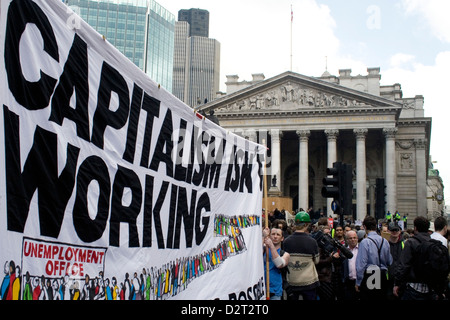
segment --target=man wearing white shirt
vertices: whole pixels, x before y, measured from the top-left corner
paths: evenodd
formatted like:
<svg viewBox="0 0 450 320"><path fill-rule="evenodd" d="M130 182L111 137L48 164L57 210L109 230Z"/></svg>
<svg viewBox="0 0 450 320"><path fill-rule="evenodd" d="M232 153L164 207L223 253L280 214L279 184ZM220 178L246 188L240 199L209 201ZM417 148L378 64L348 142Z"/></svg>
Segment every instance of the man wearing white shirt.
<svg viewBox="0 0 450 320"><path fill-rule="evenodd" d="M448 248L448 242L445 236L447 233L448 226L446 218L442 216L440 216L435 219L434 226L435 231L431 234L431 238L442 242L443 245L447 248Z"/></svg>
<svg viewBox="0 0 450 320"><path fill-rule="evenodd" d="M343 278L344 286L344 300L357 300L358 295L355 289L356 275L356 259L358 252L358 237L355 231L351 230L345 234L346 240L347 246L348 244L348 249L352 252L353 256L351 259L346 259L343 264L344 280Z"/></svg>

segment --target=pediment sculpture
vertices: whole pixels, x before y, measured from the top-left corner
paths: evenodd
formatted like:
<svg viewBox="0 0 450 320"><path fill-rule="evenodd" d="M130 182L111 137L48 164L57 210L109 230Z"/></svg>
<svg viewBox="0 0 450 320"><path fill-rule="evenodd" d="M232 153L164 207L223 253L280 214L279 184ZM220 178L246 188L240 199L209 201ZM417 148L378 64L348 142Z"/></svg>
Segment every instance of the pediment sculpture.
<svg viewBox="0 0 450 320"><path fill-rule="evenodd" d="M342 95L328 92L315 88L304 86L289 81L266 91L257 93L250 95L243 94L245 97L232 101L228 104L215 109L217 113L237 112L259 110L293 110L301 108L333 108L337 107L341 108L367 105L363 102L359 102L354 99L350 99Z"/></svg>

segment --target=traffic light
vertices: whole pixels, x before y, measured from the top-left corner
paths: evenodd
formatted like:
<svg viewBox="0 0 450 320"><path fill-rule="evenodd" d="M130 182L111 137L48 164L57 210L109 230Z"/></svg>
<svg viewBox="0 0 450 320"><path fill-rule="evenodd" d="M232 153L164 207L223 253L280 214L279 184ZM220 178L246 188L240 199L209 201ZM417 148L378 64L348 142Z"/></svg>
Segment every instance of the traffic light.
<svg viewBox="0 0 450 320"><path fill-rule="evenodd" d="M326 171L327 177L323 178L323 185L321 192L322 196L326 198L333 198L337 206L336 211L340 212L341 202L341 192L342 188L341 184L342 174L342 166L343 166L341 162L334 162L332 168L327 168Z"/></svg>
<svg viewBox="0 0 450 320"><path fill-rule="evenodd" d="M386 203L385 199L386 193L385 188L386 190L385 181L383 178L377 178L376 181L376 203L375 214L377 219L383 219L385 215L385 207Z"/></svg>
<svg viewBox="0 0 450 320"><path fill-rule="evenodd" d="M333 163L333 168L327 168L325 173L329 176L333 176L323 178L322 196L326 198L333 198L336 206L334 209L335 213L341 215L352 215L352 205L353 185L352 181L353 177L352 168L351 164L346 164L339 162Z"/></svg>

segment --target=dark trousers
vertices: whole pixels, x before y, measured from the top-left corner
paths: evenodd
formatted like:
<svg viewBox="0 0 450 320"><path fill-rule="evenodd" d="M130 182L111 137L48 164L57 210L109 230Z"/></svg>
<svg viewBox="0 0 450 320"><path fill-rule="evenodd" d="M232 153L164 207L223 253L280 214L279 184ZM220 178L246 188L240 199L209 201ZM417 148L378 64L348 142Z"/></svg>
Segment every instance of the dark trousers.
<svg viewBox="0 0 450 320"><path fill-rule="evenodd" d="M302 297L302 300L316 300L317 298L317 292L316 288L312 289L305 290L299 289L293 289L292 287L286 290L287 297L287 300L300 300L300 297Z"/></svg>
<svg viewBox="0 0 450 320"><path fill-rule="evenodd" d="M329 282L320 282L320 286L317 288L317 292L318 300L327 300L325 301L335 300L336 296L334 290L334 288L333 283Z"/></svg>
<svg viewBox="0 0 450 320"><path fill-rule="evenodd" d="M359 293L355 291L357 290L355 288L356 280L346 279L344 282L344 300L359 300Z"/></svg>

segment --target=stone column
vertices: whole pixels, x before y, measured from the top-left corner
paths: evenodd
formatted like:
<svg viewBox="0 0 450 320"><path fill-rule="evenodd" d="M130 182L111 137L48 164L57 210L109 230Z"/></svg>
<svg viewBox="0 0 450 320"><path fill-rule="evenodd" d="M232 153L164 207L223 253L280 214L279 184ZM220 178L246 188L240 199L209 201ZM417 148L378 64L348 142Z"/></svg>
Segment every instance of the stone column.
<svg viewBox="0 0 450 320"><path fill-rule="evenodd" d="M386 163L385 174L386 196L386 212L389 211L394 214L397 209L397 200L396 177L395 148L395 136L397 132L398 128L386 128L382 130L386 139Z"/></svg>
<svg viewBox="0 0 450 320"><path fill-rule="evenodd" d="M365 142L368 129L354 129L354 133L356 137L356 201L356 219L363 220L367 213L367 199L366 166L366 153Z"/></svg>
<svg viewBox="0 0 450 320"><path fill-rule="evenodd" d="M325 130L325 133L327 137L327 168L329 168L333 167L333 163L337 161L337 138L339 134L339 130L335 129L331 129L329 130ZM327 198L327 212L331 212L331 204L333 200L332 198Z"/></svg>
<svg viewBox="0 0 450 320"><path fill-rule="evenodd" d="M271 177L269 193L280 196L281 194L281 179L280 175L281 167L280 142L282 135L282 131L278 129L270 129L271 141L271 169L270 173Z"/></svg>
<svg viewBox="0 0 450 320"><path fill-rule="evenodd" d="M427 187L426 178L427 174L426 155L426 139L415 139L416 155L416 179L417 201L417 215L427 217Z"/></svg>
<svg viewBox="0 0 450 320"><path fill-rule="evenodd" d="M310 130L299 130L296 132L299 137L299 193L298 198L299 208L303 208L304 210L308 210L308 199L309 181L308 158L308 142L310 134Z"/></svg>

